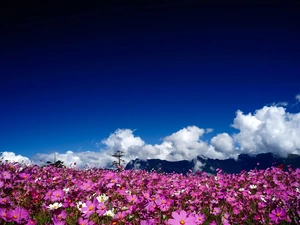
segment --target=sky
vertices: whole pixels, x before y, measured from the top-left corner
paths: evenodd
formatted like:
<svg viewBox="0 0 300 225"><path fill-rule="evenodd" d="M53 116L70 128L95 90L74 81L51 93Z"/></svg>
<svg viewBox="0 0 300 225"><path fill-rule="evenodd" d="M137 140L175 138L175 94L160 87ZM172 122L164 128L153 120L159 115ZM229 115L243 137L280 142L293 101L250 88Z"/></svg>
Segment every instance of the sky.
<svg viewBox="0 0 300 225"><path fill-rule="evenodd" d="M145 1L133 3L103 2L96 5L84 5L72 1L48 2L32 4L26 2L19 5L6 5L1 9L0 28L0 150L3 159L43 164L56 158L68 165L75 162L80 166L90 165L105 167L110 165L113 159L111 155L118 150L125 151L125 162L136 158L145 159L156 158L174 161L186 159L190 160L199 155L211 158L235 158L242 153L254 154L269 152L283 156L290 154L300 154L300 30L299 3L284 1L256 1L239 3L231 1L222 4L215 1Z"/></svg>

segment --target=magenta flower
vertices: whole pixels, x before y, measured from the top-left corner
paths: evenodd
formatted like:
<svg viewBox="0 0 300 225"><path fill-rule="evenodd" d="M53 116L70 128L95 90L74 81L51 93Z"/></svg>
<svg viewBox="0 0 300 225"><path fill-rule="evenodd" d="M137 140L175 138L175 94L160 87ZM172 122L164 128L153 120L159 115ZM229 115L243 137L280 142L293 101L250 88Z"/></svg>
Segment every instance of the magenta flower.
<svg viewBox="0 0 300 225"><path fill-rule="evenodd" d="M53 190L51 197L51 201L57 202L55 201L61 201L64 197L65 194L63 190L62 189L58 189L54 191Z"/></svg>
<svg viewBox="0 0 300 225"><path fill-rule="evenodd" d="M172 215L173 219L169 219L168 222L168 224L173 225L196 225L195 218L195 217L191 215L189 216L186 215L188 214L184 211L182 209L179 213L179 215L177 212L173 212Z"/></svg>
<svg viewBox="0 0 300 225"><path fill-rule="evenodd" d="M126 213L124 212L119 212L115 215L115 219L122 220L126 217Z"/></svg>
<svg viewBox="0 0 300 225"><path fill-rule="evenodd" d="M65 220L67 216L67 214L65 210L62 210L60 209L54 212L54 217L52 218L55 218L57 220Z"/></svg>
<svg viewBox="0 0 300 225"><path fill-rule="evenodd" d="M86 181L88 182L84 182L79 186L81 189L86 191L91 189L93 186L93 182L90 180Z"/></svg>
<svg viewBox="0 0 300 225"><path fill-rule="evenodd" d="M47 199L51 198L53 190L52 192L52 190L48 190L45 196L44 195L44 200L49 200Z"/></svg>
<svg viewBox="0 0 300 225"><path fill-rule="evenodd" d="M283 209L279 208L275 208L277 209L272 210L271 214L269 214L270 219L272 219L270 220L276 223L274 224L279 224L281 220L285 220L287 218L287 214L286 213Z"/></svg>
<svg viewBox="0 0 300 225"><path fill-rule="evenodd" d="M5 221L10 221L10 213L9 215L7 209L3 208L0 208L0 218L4 220Z"/></svg>
<svg viewBox="0 0 300 225"><path fill-rule="evenodd" d="M6 171L5 171L1 173L3 174L2 175L4 179L10 179L11 177L11 176L10 172Z"/></svg>
<svg viewBox="0 0 300 225"><path fill-rule="evenodd" d="M206 218L205 214L200 214L202 213L199 214L195 216L195 220L196 224L201 225L205 222Z"/></svg>
<svg viewBox="0 0 300 225"><path fill-rule="evenodd" d="M220 208L218 207L214 207L213 212L212 210L212 214L216 216L217 215L221 212Z"/></svg>
<svg viewBox="0 0 300 225"><path fill-rule="evenodd" d="M156 225L157 223L154 219L150 219L148 220L142 220L140 223L140 225Z"/></svg>
<svg viewBox="0 0 300 225"><path fill-rule="evenodd" d="M28 215L29 215L27 211L28 210L26 210L22 208L18 207L14 209L10 209L8 213L10 216L11 220L17 222L17 223L21 223L28 220Z"/></svg>
<svg viewBox="0 0 300 225"><path fill-rule="evenodd" d="M156 205L162 210L160 211L167 211L170 207L170 206L172 203L173 202L169 201L164 197L158 197L155 201Z"/></svg>
<svg viewBox="0 0 300 225"><path fill-rule="evenodd" d="M30 174L24 173L20 173L19 176L20 178L25 179L29 179L30 178Z"/></svg>
<svg viewBox="0 0 300 225"><path fill-rule="evenodd" d="M84 207L82 207L82 211L85 215L85 217L88 217L95 212L95 210L98 204L98 201L95 197L92 203L92 201L88 201L86 202L86 206Z"/></svg>
<svg viewBox="0 0 300 225"><path fill-rule="evenodd" d="M103 202L100 202L97 207L97 211L96 211L99 216L100 216L104 215L107 210L107 209Z"/></svg>
<svg viewBox="0 0 300 225"><path fill-rule="evenodd" d="M35 220L31 219L27 221L29 222L26 223L26 225L36 225L37 223Z"/></svg>
<svg viewBox="0 0 300 225"><path fill-rule="evenodd" d="M96 224L92 221L89 221L89 219L78 218L80 219L78 219L78 224L81 225L93 225Z"/></svg>
<svg viewBox="0 0 300 225"><path fill-rule="evenodd" d="M81 225L88 225L89 221L89 219L87 219L79 218L78 220L78 224Z"/></svg>
<svg viewBox="0 0 300 225"><path fill-rule="evenodd" d="M59 220L58 218L54 217L52 218L53 224L54 225L64 225L67 223L63 220Z"/></svg>
<svg viewBox="0 0 300 225"><path fill-rule="evenodd" d="M127 195L126 197L128 201L128 202L133 203L139 202L138 201L138 199L136 195Z"/></svg>

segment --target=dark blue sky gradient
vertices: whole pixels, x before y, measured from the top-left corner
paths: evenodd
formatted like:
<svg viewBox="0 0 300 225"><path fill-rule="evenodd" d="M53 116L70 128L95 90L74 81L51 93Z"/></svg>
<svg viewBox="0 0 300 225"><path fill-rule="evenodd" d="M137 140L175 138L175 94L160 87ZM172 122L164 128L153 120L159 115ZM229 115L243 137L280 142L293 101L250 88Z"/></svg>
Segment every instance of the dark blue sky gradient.
<svg viewBox="0 0 300 225"><path fill-rule="evenodd" d="M299 93L300 51L300 9L297 4L282 5L280 0L270 4L201 4L196 1L161 1L161 3L111 4L93 6L68 3L37 5L21 5L18 9L11 6L3 9L1 21L0 90L0 151L9 151L28 156L41 152L76 150L98 150L93 144L93 140L98 142L118 128L138 129L135 133L148 143L160 143L159 139L190 125L214 129L214 135L223 132L235 132L230 126L238 109L246 113L254 111L274 102L294 101L295 94ZM290 107L291 112L299 109Z"/></svg>

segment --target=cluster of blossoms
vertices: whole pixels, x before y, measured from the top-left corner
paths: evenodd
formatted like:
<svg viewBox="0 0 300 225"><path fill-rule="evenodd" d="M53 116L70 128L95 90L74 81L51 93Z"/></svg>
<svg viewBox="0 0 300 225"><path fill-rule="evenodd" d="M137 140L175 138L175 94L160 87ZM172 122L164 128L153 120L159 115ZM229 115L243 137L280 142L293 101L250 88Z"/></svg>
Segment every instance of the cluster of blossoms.
<svg viewBox="0 0 300 225"><path fill-rule="evenodd" d="M206 225L253 224L300 224L300 169L284 171L274 167L264 170L253 170L249 172L244 171L238 174L226 174L219 170L215 176L200 172L195 174L191 173L185 175L172 173L168 174L135 170L128 170L114 171L96 168L85 169L30 166L25 167L19 164L9 163L0 163L0 224L6 225L15 224L37 225L41 224L50 225L78 224L82 225L107 224L117 225L121 224L144 225L158 224L173 225L195 225L202 224Z"/></svg>

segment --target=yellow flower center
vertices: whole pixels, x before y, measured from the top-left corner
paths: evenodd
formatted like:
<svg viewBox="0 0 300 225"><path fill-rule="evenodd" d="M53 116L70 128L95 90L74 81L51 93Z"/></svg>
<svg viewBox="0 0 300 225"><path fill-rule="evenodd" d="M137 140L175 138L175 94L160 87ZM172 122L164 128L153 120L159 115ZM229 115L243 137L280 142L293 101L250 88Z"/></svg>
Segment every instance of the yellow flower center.
<svg viewBox="0 0 300 225"><path fill-rule="evenodd" d="M90 206L89 209L89 211L92 211L94 207L92 206Z"/></svg>
<svg viewBox="0 0 300 225"><path fill-rule="evenodd" d="M180 220L180 224L185 224L185 221L184 220Z"/></svg>

